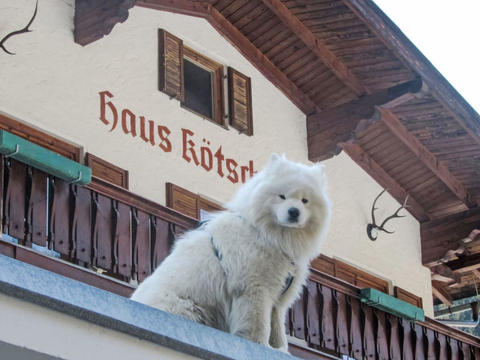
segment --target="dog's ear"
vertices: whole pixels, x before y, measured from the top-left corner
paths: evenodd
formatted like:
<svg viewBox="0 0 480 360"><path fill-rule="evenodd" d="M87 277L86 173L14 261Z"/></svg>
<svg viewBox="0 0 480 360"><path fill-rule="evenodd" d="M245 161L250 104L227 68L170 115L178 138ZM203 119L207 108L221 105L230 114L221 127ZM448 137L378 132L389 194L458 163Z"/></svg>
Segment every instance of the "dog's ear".
<svg viewBox="0 0 480 360"><path fill-rule="evenodd" d="M286 159L284 153L283 155L275 154L277 153L272 153L266 166L266 168L270 168L274 167L283 160L285 160Z"/></svg>
<svg viewBox="0 0 480 360"><path fill-rule="evenodd" d="M322 185L326 184L325 183L326 178L325 173L325 165L319 163L315 163L311 168L312 171L314 176L318 182Z"/></svg>

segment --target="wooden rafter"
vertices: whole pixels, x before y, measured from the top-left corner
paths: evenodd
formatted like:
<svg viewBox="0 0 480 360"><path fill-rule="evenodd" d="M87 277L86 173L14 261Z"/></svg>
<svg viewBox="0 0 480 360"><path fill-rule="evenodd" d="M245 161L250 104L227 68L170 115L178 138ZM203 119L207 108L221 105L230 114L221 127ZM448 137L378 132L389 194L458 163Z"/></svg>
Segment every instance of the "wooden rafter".
<svg viewBox="0 0 480 360"><path fill-rule="evenodd" d="M318 161L328 159L337 154L342 150L338 143L347 142L353 139L355 130L361 120L368 119L375 115L375 106L391 106L391 104L397 105L407 101L422 91L422 82L417 79L386 89L382 90L377 93L363 96L351 102L344 104L338 106L307 117L307 138L310 161Z"/></svg>
<svg viewBox="0 0 480 360"><path fill-rule="evenodd" d="M442 263L445 263L455 271L467 261L468 265L472 265L471 260L476 260L480 265L480 256L477 258L475 254L469 255L465 249L462 251L469 243L476 242L479 238L477 229L480 229L480 208L475 208L460 213L422 223L421 228L422 260L423 264L427 266L431 266ZM462 260L454 260L453 265L450 259L458 256L464 257ZM457 255L454 257L449 255Z"/></svg>
<svg viewBox="0 0 480 360"><path fill-rule="evenodd" d="M74 27L74 41L80 45L84 46L97 40L110 33L116 24L124 22L129 17L129 9L135 5L136 0L100 0L96 1L80 0L75 0Z"/></svg>
<svg viewBox="0 0 480 360"><path fill-rule="evenodd" d="M342 143L343 150L360 166L371 176L376 179L381 186L388 189L388 192L401 204L407 196L409 196L407 209L417 220L421 222L429 219L429 216L425 209L411 196L407 192L404 188L395 181L389 174L385 172L381 166L368 156L359 145L353 142Z"/></svg>
<svg viewBox="0 0 480 360"><path fill-rule="evenodd" d="M206 17L208 14L209 5L209 1L202 1L180 0L164 0L160 1L154 0L137 0L137 6L139 6L157 10L172 12L187 15L199 17Z"/></svg>
<svg viewBox="0 0 480 360"><path fill-rule="evenodd" d="M466 189L463 185L450 171L443 163L439 162L437 158L411 133L409 131L398 118L398 117L389 110L382 107L379 107L381 121L420 159L458 198L469 208L473 208L476 204L472 200Z"/></svg>
<svg viewBox="0 0 480 360"><path fill-rule="evenodd" d="M245 36L219 12L216 8L212 6L210 1L166 0L138 0L137 5L150 8L196 16L204 18L256 67L262 74L276 86L301 110L308 115L321 110L306 94L302 91L277 67L258 49L251 43L249 39Z"/></svg>
<svg viewBox="0 0 480 360"><path fill-rule="evenodd" d="M436 281L432 281L432 289L433 295L448 307L452 306L453 300L451 296L449 294L445 289L442 284Z"/></svg>
<svg viewBox="0 0 480 360"><path fill-rule="evenodd" d="M469 272L480 268L480 254L476 254L466 257L460 258L447 263L448 267L452 269L454 271L462 273Z"/></svg>
<svg viewBox="0 0 480 360"><path fill-rule="evenodd" d="M434 96L455 118L463 128L465 128L478 144L480 144L480 116L428 60L388 17L377 7L372 0L343 0L343 2L372 32L388 49L394 53L397 57L406 67L411 69L421 77L428 86L431 92Z"/></svg>
<svg viewBox="0 0 480 360"><path fill-rule="evenodd" d="M280 0L262 0L265 5L297 36L298 36L311 51L316 54L325 65L357 95L361 95L369 93L368 89L364 86L355 74L330 50L328 48L324 42L313 34Z"/></svg>

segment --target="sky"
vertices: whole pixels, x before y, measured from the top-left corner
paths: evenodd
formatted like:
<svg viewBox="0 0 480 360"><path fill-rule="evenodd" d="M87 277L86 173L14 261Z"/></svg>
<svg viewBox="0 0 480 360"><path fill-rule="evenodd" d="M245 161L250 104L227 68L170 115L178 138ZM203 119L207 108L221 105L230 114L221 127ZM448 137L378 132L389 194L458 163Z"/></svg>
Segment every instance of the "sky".
<svg viewBox="0 0 480 360"><path fill-rule="evenodd" d="M480 114L480 17L480 0L373 0L417 47L469 103Z"/></svg>

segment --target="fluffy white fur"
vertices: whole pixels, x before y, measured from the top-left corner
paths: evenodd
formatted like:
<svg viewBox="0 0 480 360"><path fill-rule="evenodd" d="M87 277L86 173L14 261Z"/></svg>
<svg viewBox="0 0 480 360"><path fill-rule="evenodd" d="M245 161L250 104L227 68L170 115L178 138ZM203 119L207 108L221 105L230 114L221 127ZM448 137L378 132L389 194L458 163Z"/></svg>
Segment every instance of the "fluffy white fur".
<svg viewBox="0 0 480 360"><path fill-rule="evenodd" d="M325 178L323 165L318 164L311 167L293 162L274 154L265 168L242 187L227 206L228 210L217 214L204 225L183 235L176 243L172 252L155 271L152 275L145 280L132 295L132 299L187 318L286 352L287 346L284 324L286 311L298 295L307 277L309 261L319 255L321 243L326 234L330 218L330 204L325 192ZM282 293L289 273L295 276L287 291ZM298 209L298 213L291 217L292 208ZM216 256L214 248L218 251L221 260Z"/></svg>

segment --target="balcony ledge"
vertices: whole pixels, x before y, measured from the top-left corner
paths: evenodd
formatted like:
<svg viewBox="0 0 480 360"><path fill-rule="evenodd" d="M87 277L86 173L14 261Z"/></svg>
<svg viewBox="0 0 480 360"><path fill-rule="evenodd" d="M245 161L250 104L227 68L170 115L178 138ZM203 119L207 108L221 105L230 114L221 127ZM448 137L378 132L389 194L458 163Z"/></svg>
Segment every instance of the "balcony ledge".
<svg viewBox="0 0 480 360"><path fill-rule="evenodd" d="M236 336L201 325L133 301L120 296L10 258L0 254L0 292L9 297L35 304L45 308L147 341L168 348L177 352L207 359L297 359L294 357L265 347Z"/></svg>

